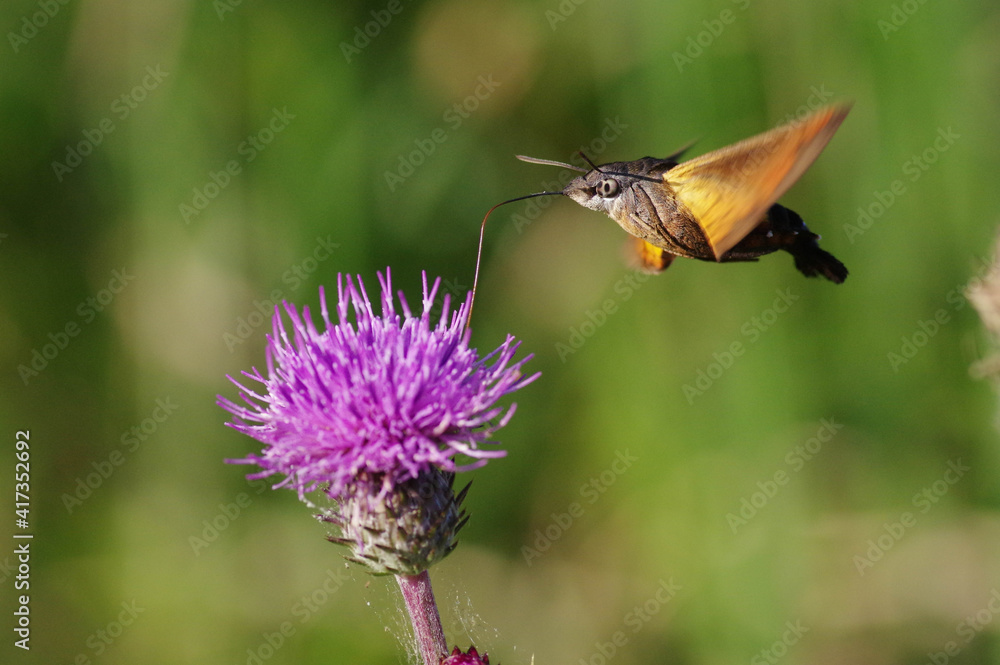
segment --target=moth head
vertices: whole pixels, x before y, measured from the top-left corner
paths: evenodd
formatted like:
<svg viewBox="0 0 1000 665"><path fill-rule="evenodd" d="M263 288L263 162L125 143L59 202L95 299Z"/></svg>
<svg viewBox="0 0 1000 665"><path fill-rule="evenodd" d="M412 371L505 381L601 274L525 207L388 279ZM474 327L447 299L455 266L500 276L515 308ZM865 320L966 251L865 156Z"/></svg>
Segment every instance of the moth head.
<svg viewBox="0 0 1000 665"><path fill-rule="evenodd" d="M588 172L570 182L564 189L563 193L587 208L604 212L616 219L623 208L627 209L637 204L634 188L662 184L663 173L677 164L670 158L663 160L647 157L630 162L616 162L594 167Z"/></svg>
<svg viewBox="0 0 1000 665"><path fill-rule="evenodd" d="M559 166L584 173L568 183L561 193L567 196L586 208L605 213L615 219L623 210L627 210L635 195L631 193L633 187L646 181L656 184L662 184L662 173L676 165L675 155L663 160L647 157L631 162L617 162L597 166L581 152L580 155L591 168L589 171L571 164L522 156L518 155L518 159L531 163Z"/></svg>
<svg viewBox="0 0 1000 665"><path fill-rule="evenodd" d="M563 189L563 194L589 209L610 213L615 202L627 188L628 184L621 175L610 174L595 169L573 180Z"/></svg>

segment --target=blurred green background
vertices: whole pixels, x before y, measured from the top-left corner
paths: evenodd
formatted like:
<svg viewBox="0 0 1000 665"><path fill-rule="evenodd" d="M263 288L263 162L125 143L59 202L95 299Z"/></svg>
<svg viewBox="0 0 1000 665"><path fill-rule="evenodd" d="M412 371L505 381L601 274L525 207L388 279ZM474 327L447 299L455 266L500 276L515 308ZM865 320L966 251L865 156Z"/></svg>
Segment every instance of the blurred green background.
<svg viewBox="0 0 1000 665"><path fill-rule="evenodd" d="M852 271L844 286L802 278L786 253L735 266L679 260L664 274L640 283L622 259L623 232L607 218L559 197L499 208L488 226L472 342L486 350L514 333L544 376L518 395L518 413L500 438L510 456L472 474L471 521L454 556L432 571L450 644L475 644L506 665L636 663L1000 663L1000 465L994 388L968 371L992 346L962 291L990 259L999 219L1000 6L992 2L603 2L595 0L325 2L13 1L0 5L0 236L2 372L3 497L12 497L15 432L31 430L32 651L13 648L14 543L2 555L4 663L399 663L403 620L392 582L349 570L292 492L270 492L222 460L260 449L257 443L227 428L214 396L237 394L224 376L264 364L265 313L278 298L312 306L340 272L359 273L371 284L386 265L413 302L424 269L460 296L471 286L480 219L490 205L555 183L561 169L517 162L514 153L567 161L582 147L597 163L665 155L696 138L695 155L763 131L818 102L854 100L854 109L821 157L784 198ZM780 292L793 304L773 309Z"/></svg>

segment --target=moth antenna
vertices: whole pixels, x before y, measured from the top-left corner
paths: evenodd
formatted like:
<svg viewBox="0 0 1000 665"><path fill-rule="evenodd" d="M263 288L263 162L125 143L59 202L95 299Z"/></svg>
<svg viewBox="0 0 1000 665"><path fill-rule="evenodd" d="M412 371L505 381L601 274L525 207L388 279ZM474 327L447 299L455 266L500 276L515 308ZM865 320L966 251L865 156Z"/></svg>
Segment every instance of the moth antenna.
<svg viewBox="0 0 1000 665"><path fill-rule="evenodd" d="M603 171L596 165L580 150L579 155L596 171L605 175L612 175L635 179L643 180L655 183L662 183L662 178L654 178L637 174L617 172ZM693 145L693 142L665 159L671 160L680 155Z"/></svg>
<svg viewBox="0 0 1000 665"><path fill-rule="evenodd" d="M545 165L557 166L570 169L579 172L587 173L585 169L563 162L530 157L521 155L516 155L516 158L524 162Z"/></svg>
<svg viewBox="0 0 1000 665"><path fill-rule="evenodd" d="M604 171L591 160L581 151L577 152L593 170L606 175L613 175L630 178L644 180L655 183L662 183L662 179L653 178L636 174ZM515 156L524 162L546 165L560 166L580 172L587 173L585 169L566 163L551 160L547 160L519 155ZM691 143L666 159L671 159L679 155L690 147L694 143ZM542 193L537 195L552 194L554 193Z"/></svg>
<svg viewBox="0 0 1000 665"><path fill-rule="evenodd" d="M466 322L466 328L470 327L471 323L471 318L475 300L481 263L481 258L484 236L486 222L491 213L497 208L506 204L531 198L549 195L562 195L562 192L554 192L542 191L544 192L535 193L510 199L497 204L490 208L484 217L481 226L479 242L477 253L476 266L468 316ZM528 161L533 158L528 158Z"/></svg>
<svg viewBox="0 0 1000 665"><path fill-rule="evenodd" d="M594 162L590 160L590 158L586 156L584 152L581 149L578 153L592 168L592 169L597 171L601 173L604 173Z"/></svg>

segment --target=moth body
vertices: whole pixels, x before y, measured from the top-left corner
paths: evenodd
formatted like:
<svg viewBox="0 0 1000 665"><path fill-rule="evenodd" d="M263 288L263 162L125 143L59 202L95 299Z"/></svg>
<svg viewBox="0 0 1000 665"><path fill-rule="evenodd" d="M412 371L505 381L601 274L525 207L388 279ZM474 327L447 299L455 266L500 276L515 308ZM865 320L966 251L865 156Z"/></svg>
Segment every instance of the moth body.
<svg viewBox="0 0 1000 665"><path fill-rule="evenodd" d="M560 192L587 208L605 213L636 239L633 248L641 267L655 273L666 269L676 256L716 262L756 261L759 257L782 249L792 254L797 269L807 276L821 276L840 284L849 273L842 263L816 244L820 237L808 229L798 214L776 203L821 152L849 111L849 105L827 107L803 119L683 162L679 160L683 150L665 158L645 157L634 161L609 163L596 167L573 180ZM560 163L521 157L526 161L547 164Z"/></svg>

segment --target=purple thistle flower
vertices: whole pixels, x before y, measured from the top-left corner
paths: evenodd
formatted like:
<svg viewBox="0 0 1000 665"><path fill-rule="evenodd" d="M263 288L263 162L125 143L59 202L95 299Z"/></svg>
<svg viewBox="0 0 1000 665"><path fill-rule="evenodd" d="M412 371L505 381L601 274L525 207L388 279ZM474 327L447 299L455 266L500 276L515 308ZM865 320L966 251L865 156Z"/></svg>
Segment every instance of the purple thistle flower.
<svg viewBox="0 0 1000 665"><path fill-rule="evenodd" d="M481 467L488 459L505 455L504 451L486 448L492 435L509 421L516 407L497 406L498 400L536 379L538 375L522 376L521 367L531 356L512 363L519 344L510 336L495 350L483 358L468 345L470 332L467 326L470 297L454 312L450 312L450 297L445 294L439 322L432 324L430 314L440 286L440 278L429 287L424 273L422 311L414 316L400 292L401 315L395 310L389 269L379 276L382 300L381 316L376 315L360 278L338 276L337 323L330 322L324 291L320 289L321 313L326 330L318 332L306 306L301 317L293 305L283 303L292 324L292 339L277 308L267 350L268 378L256 370L243 374L265 386L261 394L230 378L241 390L242 405L219 396L218 404L236 416L228 425L266 444L262 452L229 462L260 465L261 470L248 479L280 474L286 477L274 486L295 488L303 500L305 493L323 488L331 498L338 499L360 479L381 479L381 494L435 467L449 472ZM460 455L473 460L459 467L454 459Z"/></svg>

